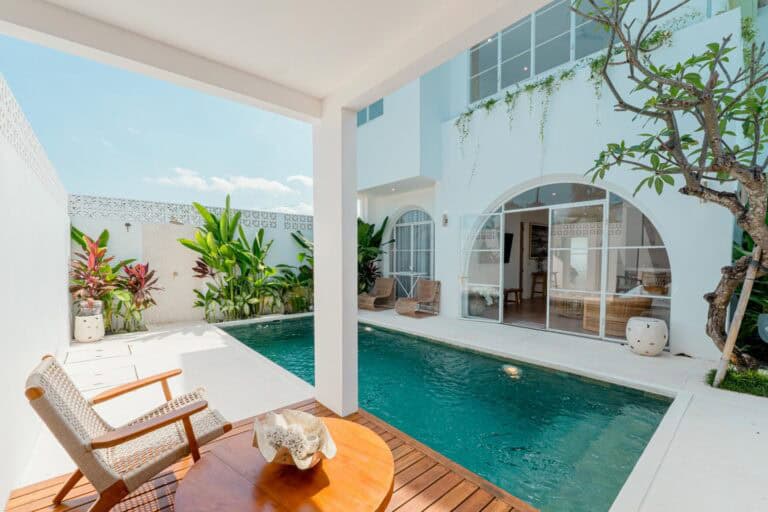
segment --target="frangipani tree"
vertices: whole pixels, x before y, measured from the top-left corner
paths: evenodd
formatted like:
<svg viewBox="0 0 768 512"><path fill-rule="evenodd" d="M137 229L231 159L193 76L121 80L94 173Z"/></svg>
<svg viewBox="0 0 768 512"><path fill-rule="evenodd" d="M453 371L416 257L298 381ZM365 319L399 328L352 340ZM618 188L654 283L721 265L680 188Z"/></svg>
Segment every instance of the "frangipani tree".
<svg viewBox="0 0 768 512"><path fill-rule="evenodd" d="M654 62L653 53L665 36L664 21L690 1L683 0L671 5L660 0L577 0L573 8L579 15L592 20L610 32L610 39L606 56L601 62L600 74L616 102L615 109L646 121L646 130L636 140L611 143L599 154L590 172L594 180L605 178L608 172L616 168L642 171L636 191L646 186L660 194L678 181L682 183L679 193L722 206L732 213L736 223L763 249L758 276L765 275L768 261L768 240L766 178L768 130L768 66L764 63L765 45L756 46L751 40L754 36L749 19L743 29L744 42L743 63L736 61L739 57L732 35L725 35L683 61L671 65ZM728 306L734 293L743 281L752 258L747 254L723 269L721 278L714 291L705 295L709 308L706 331L721 351L726 341L725 326ZM623 72L634 87L626 94L617 87L611 75ZM742 366L754 363L749 356L735 350L731 362ZM690 201L690 216L695 217L698 201Z"/></svg>

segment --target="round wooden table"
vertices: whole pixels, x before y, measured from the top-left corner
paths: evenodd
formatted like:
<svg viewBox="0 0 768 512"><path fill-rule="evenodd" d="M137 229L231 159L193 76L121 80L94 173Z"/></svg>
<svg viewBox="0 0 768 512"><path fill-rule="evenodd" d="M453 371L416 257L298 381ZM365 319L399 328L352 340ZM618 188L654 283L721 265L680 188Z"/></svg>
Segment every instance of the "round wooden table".
<svg viewBox="0 0 768 512"><path fill-rule="evenodd" d="M343 419L323 418L337 446L337 455L332 459L324 460L312 469L302 471L292 466L267 463L258 449L252 446L252 429L214 443L198 462L194 464L178 485L174 506L175 512L264 511L384 511L392 495L394 479L394 461L391 451L383 440L368 428Z"/></svg>

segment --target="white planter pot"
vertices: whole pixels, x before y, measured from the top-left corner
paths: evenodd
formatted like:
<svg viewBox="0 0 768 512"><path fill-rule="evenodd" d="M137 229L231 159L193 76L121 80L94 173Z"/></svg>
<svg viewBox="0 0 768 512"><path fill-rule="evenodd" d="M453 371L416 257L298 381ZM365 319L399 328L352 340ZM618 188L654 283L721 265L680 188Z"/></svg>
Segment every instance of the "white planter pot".
<svg viewBox="0 0 768 512"><path fill-rule="evenodd" d="M665 320L647 317L632 317L627 321L626 332L626 337L630 350L640 355L649 356L656 356L660 354L666 346L668 339L668 329Z"/></svg>
<svg viewBox="0 0 768 512"><path fill-rule="evenodd" d="M76 316L74 319L74 337L77 342L93 342L101 340L105 334L105 327L102 313L97 315L83 316Z"/></svg>

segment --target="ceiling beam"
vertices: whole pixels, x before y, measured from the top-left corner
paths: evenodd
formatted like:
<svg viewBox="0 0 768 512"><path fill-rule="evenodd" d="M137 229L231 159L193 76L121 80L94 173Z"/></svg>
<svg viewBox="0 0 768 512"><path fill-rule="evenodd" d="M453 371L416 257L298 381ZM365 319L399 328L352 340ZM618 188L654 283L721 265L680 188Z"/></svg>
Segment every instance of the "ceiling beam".
<svg viewBox="0 0 768 512"><path fill-rule="evenodd" d="M322 114L322 100L266 79L199 56L40 0L1 0L0 5L0 32L18 38L90 59L178 84L308 122L316 121Z"/></svg>

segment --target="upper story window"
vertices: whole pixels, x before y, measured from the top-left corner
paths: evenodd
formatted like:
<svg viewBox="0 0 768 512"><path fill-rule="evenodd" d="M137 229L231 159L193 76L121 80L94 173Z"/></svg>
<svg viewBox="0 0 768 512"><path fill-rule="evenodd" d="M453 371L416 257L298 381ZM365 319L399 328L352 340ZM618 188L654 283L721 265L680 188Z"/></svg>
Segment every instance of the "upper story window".
<svg viewBox="0 0 768 512"><path fill-rule="evenodd" d="M582 58L606 47L608 42L608 33L593 23L570 10L571 0L556 0L470 49L470 102L476 102L510 86L565 63Z"/></svg>
<svg viewBox="0 0 768 512"><path fill-rule="evenodd" d="M357 126L360 126L379 117L383 115L384 111L384 103L382 98L371 104L365 108L357 112Z"/></svg>

